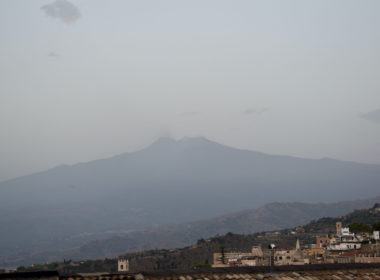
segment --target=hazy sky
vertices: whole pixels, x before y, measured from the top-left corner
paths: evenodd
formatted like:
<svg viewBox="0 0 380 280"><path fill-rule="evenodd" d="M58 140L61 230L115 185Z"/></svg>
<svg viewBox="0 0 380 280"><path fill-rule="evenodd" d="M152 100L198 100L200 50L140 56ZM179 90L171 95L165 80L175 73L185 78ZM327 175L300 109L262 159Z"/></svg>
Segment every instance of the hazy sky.
<svg viewBox="0 0 380 280"><path fill-rule="evenodd" d="M340 159L380 164L380 0L339 1L329 0L270 1L208 0L137 1L117 0L0 0L0 181L63 164L71 164L105 157L142 148L161 136L180 138L186 136L202 136L231 146L271 153L313 158L330 157Z"/></svg>

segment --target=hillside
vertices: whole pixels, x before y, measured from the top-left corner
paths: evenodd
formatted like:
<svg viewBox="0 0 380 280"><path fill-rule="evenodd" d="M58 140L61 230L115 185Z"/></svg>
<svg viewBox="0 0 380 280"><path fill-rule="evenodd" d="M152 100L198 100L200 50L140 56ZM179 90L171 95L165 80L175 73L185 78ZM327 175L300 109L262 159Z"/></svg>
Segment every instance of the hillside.
<svg viewBox="0 0 380 280"><path fill-rule="evenodd" d="M122 256L129 259L132 272L148 271L164 271L172 269L187 270L199 264L212 264L212 253L219 252L221 247L224 247L226 252L231 251L249 251L253 245L262 245L264 249L268 243L274 243L280 248L294 248L297 239L299 239L301 244L309 244L315 242L315 236L325 235L335 231L335 225L337 221L341 221L344 227L356 222L364 223L371 225L380 221L380 213L372 211L374 209L361 209L340 217L327 217L312 221L303 226L306 232L294 234L295 228L290 228L282 230L278 232L264 232L246 235L229 233L223 236L217 236L207 239L200 239L194 245L178 249L167 250L161 249L125 254ZM96 271L111 271L115 272L117 270L116 259L104 259L102 260L93 260L83 261L77 266L73 266L70 260L65 263L53 263L49 265L33 267L29 269L58 269L64 273L68 273Z"/></svg>
<svg viewBox="0 0 380 280"><path fill-rule="evenodd" d="M307 203L271 203L256 209L246 210L235 213L201 221L132 232L106 239L93 241L79 247L61 251L45 251L38 254L30 255L26 254L14 257L14 259L21 258L22 262L12 262L12 259L4 260L4 264L13 265L27 264L33 262L42 262L66 259L72 259L77 260L84 259L111 258L127 252L134 252L150 250L160 248L165 250L189 246L195 243L200 239L232 232L236 234L243 234L275 230L298 226L306 223L311 220L329 216L339 216L356 209L360 209L369 207L380 201L380 197L373 199L341 202L335 203L305 204Z"/></svg>
<svg viewBox="0 0 380 280"><path fill-rule="evenodd" d="M380 196L374 199L331 203L308 204L304 203L271 203L256 209L247 210L211 219L171 226L155 228L149 230L139 231L103 240L98 240L87 244L73 251L66 255L67 258L83 259L92 258L113 257L126 252L132 252L162 248L168 249L188 246L195 243L199 239L226 233L231 232L238 234L245 234L283 229L303 225L309 221L323 217L331 217L343 215L356 209L367 208L380 201Z"/></svg>
<svg viewBox="0 0 380 280"><path fill-rule="evenodd" d="M28 261L35 262L41 254L50 257L47 251L57 252L79 247L91 241L111 238L136 231L199 220L204 220L244 209L256 208L273 201L285 202L298 201L309 203L356 199L361 199L380 194L378 183L380 179L380 165L363 164L326 159L314 160L272 155L232 148L201 138L187 138L177 141L167 138L162 138L145 149L137 152L124 154L110 158L68 166L62 166L43 172L0 183L0 223L8 226L0 228L0 259L19 263L25 261L21 256L28 256ZM200 235L213 234L210 226L201 223L196 226L201 233L193 234L176 244L166 244L161 240L159 245L169 247L191 242ZM253 226L254 231L292 225L285 223L283 217L266 225L266 221L258 221ZM232 225L232 218L227 227L219 226L221 233L233 228L247 233L253 229L239 228L239 224Z"/></svg>

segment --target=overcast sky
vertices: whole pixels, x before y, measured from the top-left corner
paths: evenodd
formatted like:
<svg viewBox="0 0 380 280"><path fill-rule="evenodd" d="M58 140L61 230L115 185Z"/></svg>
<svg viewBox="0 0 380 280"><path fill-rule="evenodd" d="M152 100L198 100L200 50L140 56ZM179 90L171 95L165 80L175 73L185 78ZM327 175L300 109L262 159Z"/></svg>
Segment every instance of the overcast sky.
<svg viewBox="0 0 380 280"><path fill-rule="evenodd" d="M255 1L191 0L185 1L67 0L0 0L0 181L53 167L58 165L89 161L143 148L162 135L176 138L200 136L231 146L270 153L312 158L329 157L339 159L380 164L380 1L376 0Z"/></svg>

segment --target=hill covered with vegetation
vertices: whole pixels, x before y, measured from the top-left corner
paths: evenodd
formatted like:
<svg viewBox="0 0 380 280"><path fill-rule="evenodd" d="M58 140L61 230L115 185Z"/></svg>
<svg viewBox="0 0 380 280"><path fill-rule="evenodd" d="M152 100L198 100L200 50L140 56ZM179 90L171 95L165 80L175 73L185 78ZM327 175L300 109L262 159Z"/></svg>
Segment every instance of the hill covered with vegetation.
<svg viewBox="0 0 380 280"><path fill-rule="evenodd" d="M192 246L169 250L165 249L150 250L134 253L129 253L122 256L129 259L131 271L135 272L142 271L153 271L183 269L187 269L199 266L209 266L212 262L212 257L213 253L218 252L223 248L224 252L233 251L250 251L253 245L261 245L264 249L269 243L274 243L280 248L294 248L298 238L300 241L301 245L315 242L315 237L335 232L335 225L338 221L342 222L343 226L347 226L358 223L372 227L373 226L378 227L380 222L380 212L377 204L374 208L356 210L349 214L338 217L327 217L312 221L302 227L303 231L298 228L291 228L278 231L263 232L259 233L245 235L241 234L228 233L222 236L217 236L207 239L200 239L197 243ZM19 268L19 270L28 270L57 269L62 273L91 272L97 272L102 271L113 272L117 272L117 259L104 259L100 260L85 260L78 262L67 260L63 262L58 262L26 268Z"/></svg>

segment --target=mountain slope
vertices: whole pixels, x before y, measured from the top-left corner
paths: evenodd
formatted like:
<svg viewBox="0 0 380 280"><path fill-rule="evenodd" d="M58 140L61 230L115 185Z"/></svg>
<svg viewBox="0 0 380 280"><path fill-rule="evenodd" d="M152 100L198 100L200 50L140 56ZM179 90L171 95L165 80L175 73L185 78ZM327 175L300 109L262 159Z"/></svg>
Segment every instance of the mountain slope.
<svg viewBox="0 0 380 280"><path fill-rule="evenodd" d="M331 217L340 216L357 209L369 208L380 201L380 197L372 199L331 203L308 204L304 203L271 203L256 209L247 210L210 219L178 225L156 228L148 230L134 232L108 239L91 242L67 254L65 258L89 259L109 257L113 257L128 252L133 252L160 248L167 249L188 246L200 239L230 232L241 234L249 234L257 232L269 231L283 229L303 225L310 221L324 217Z"/></svg>
<svg viewBox="0 0 380 280"><path fill-rule="evenodd" d="M129 253L124 255L129 261L132 272L151 271L165 271L173 269L186 270L192 269L196 264L211 264L213 259L213 253L220 252L222 246L226 252L235 251L239 251L246 252L250 251L253 245L261 245L264 251L267 244L275 243L278 248L295 248L297 238L301 245L314 244L316 236L323 236L327 234L335 232L336 228L335 224L338 221L342 222L343 226L347 226L352 223L359 222L371 225L380 222L380 212L368 208L354 211L343 216L337 217L326 217L304 224L305 233L295 233L295 228L289 228L281 230L273 234L273 232L264 232L246 235L229 233L225 235L212 237L206 240L202 239L190 246L169 250L161 249ZM75 266L70 265L70 262L60 263L54 263L26 268L26 270L46 270L57 269L62 273L71 274L83 272L110 271L117 272L117 259L101 259L99 260L89 260L81 262ZM346 202L335 204L339 207L346 205ZM285 208L292 207L294 204L286 204ZM313 204L308 207L314 207ZM367 203L363 201L359 203Z"/></svg>
<svg viewBox="0 0 380 280"><path fill-rule="evenodd" d="M380 194L380 166L324 159L318 160L301 159L287 156L277 156L231 148L215 143L203 138L187 138L177 141L164 137L142 151L120 155L111 158L68 166L62 166L43 172L0 183L0 223L8 226L0 228L0 255L18 252L37 253L48 249L61 250L81 245L87 241L107 238L117 233L214 217L222 214L260 206L268 202L279 201L328 202L364 198Z"/></svg>
<svg viewBox="0 0 380 280"><path fill-rule="evenodd" d="M318 218L323 217L339 216L357 209L367 208L380 201L380 197L372 199L331 203L308 204L304 203L271 203L259 208L241 211L231 214L205 220L177 225L154 228L149 230L137 231L118 235L108 239L92 241L78 248L60 251L46 251L33 255L24 254L20 256L15 255L16 262L0 258L0 267L6 265L19 265L24 264L50 262L65 259L71 259L82 260L80 259L111 258L129 252L135 252L159 248L164 249L177 248L191 245L200 239L231 232L242 234L248 234L271 230L277 230L297 226Z"/></svg>

